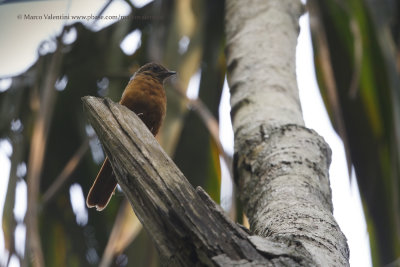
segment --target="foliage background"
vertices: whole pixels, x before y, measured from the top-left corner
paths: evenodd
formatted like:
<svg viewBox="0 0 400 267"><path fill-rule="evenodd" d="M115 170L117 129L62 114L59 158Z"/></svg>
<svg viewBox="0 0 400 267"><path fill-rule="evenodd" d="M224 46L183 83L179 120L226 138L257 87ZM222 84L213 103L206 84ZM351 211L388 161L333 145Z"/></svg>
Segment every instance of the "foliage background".
<svg viewBox="0 0 400 267"><path fill-rule="evenodd" d="M399 195L400 183L400 76L399 1L315 1L311 0L309 4L310 15L314 20L311 26L315 56L316 71L322 95L332 122L336 130L344 142L349 165L354 167L365 211L374 266L395 265L399 264L400 248L400 200Z"/></svg>

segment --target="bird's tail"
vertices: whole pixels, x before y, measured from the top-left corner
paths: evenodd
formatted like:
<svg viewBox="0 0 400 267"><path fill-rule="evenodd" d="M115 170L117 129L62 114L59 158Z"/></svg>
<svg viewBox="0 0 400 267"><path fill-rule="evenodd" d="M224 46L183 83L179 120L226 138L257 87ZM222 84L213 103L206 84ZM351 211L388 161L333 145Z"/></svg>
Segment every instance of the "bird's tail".
<svg viewBox="0 0 400 267"><path fill-rule="evenodd" d="M114 192L117 185L117 182L114 175L113 169L107 156L88 194L87 198L86 203L89 208L95 207L99 211L103 210L109 202Z"/></svg>

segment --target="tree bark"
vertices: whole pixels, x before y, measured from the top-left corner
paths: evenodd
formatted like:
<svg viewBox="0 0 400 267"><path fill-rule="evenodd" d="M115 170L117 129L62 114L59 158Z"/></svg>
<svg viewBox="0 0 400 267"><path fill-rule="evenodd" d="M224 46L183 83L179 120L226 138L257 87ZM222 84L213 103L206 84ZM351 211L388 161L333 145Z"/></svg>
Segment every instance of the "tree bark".
<svg viewBox="0 0 400 267"><path fill-rule="evenodd" d="M277 242L267 237L251 236L246 230L229 220L223 212L201 188L194 189L172 161L166 154L140 119L131 111L125 107L115 103L108 99L103 100L95 97L84 97L83 102L90 122L97 133L112 164L117 180L127 197L137 216L154 241L159 251L162 264L173 266L305 266L314 266L311 256L300 242Z"/></svg>
<svg viewBox="0 0 400 267"><path fill-rule="evenodd" d="M280 242L294 242L302 244L311 255L314 262L320 266L349 266L349 251L345 237L334 219L328 173L331 156L330 149L324 140L315 132L304 127L295 74L295 55L296 43L299 30L298 19L302 11L302 2L289 0L251 1L232 0L227 2L226 17L228 80L231 90L231 113L235 137L235 150L234 159L235 179L239 186L239 193L253 233Z"/></svg>

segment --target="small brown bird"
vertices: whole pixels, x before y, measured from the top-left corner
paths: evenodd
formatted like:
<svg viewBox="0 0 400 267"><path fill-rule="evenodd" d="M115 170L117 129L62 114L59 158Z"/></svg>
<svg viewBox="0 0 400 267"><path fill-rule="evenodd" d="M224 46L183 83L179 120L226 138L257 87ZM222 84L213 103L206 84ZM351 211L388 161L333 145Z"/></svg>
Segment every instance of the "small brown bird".
<svg viewBox="0 0 400 267"><path fill-rule="evenodd" d="M120 104L125 106L137 114L145 124L155 137L158 132L166 113L166 97L163 85L164 80L172 75L176 74L176 72L168 70L160 64L154 63L149 63L144 65L134 74L123 92ZM117 185L118 184L107 156L88 194L86 203L89 208L94 207L99 211L103 210L109 202Z"/></svg>

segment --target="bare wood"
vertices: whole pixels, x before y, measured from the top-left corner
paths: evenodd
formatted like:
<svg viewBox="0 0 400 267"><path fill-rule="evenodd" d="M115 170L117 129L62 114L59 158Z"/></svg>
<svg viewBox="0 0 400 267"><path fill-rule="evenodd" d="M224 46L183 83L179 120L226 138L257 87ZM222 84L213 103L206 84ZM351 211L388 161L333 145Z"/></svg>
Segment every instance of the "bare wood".
<svg viewBox="0 0 400 267"><path fill-rule="evenodd" d="M155 242L160 254L162 263L166 265L181 266L223 266L240 264L242 266L266 266L273 264L278 267L288 263L292 266L314 266L309 255L300 243L291 243L284 246L272 239L250 236L250 234L227 218L223 212L201 188L194 189L173 162L163 150L146 127L136 115L126 108L109 100L92 97L84 97L83 100L90 122L97 133L111 162L118 181L138 217Z"/></svg>

